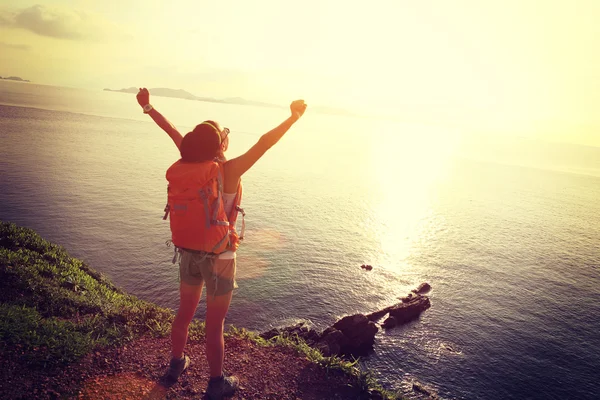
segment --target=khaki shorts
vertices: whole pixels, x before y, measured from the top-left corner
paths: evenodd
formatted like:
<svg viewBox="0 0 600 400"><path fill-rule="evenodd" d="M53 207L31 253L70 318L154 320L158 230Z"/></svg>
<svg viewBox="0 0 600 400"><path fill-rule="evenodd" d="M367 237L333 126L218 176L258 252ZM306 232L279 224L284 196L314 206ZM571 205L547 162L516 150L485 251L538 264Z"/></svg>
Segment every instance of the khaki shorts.
<svg viewBox="0 0 600 400"><path fill-rule="evenodd" d="M191 252L184 249L180 249L180 280L188 285L197 286L202 286L205 281L206 285L207 295L214 296L219 296L227 294L231 292L238 287L235 280L236 268L236 259L233 257L226 259L204 253Z"/></svg>

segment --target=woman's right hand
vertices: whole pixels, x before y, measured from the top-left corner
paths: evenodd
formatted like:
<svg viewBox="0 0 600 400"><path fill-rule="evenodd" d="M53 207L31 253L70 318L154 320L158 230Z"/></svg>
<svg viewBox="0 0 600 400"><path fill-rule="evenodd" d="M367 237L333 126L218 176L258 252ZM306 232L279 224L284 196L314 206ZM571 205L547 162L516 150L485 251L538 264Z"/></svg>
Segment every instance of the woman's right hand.
<svg viewBox="0 0 600 400"><path fill-rule="evenodd" d="M305 100L295 100L290 104L290 108L292 116L295 120L298 120L304 113L307 107L307 106L304 101Z"/></svg>
<svg viewBox="0 0 600 400"><path fill-rule="evenodd" d="M150 103L149 100L149 96L150 96L149 92L147 88L139 88L139 92L137 93L136 98L139 104L142 108Z"/></svg>

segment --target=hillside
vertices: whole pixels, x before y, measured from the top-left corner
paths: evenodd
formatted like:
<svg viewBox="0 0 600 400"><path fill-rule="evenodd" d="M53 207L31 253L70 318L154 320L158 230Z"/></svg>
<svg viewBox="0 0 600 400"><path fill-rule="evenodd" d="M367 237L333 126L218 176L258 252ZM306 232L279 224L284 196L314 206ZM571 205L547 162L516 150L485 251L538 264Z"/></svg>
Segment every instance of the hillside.
<svg viewBox="0 0 600 400"><path fill-rule="evenodd" d="M205 388L208 380L208 370L205 360L203 323L195 322L191 328L187 351L193 359L192 367L175 382L166 382L162 377L169 359L169 333L173 312L125 293L80 260L70 257L64 249L45 240L31 230L0 221L0 398L7 399L44 399L67 398L107 399L143 399L198 398ZM369 373L359 371L355 365L335 357L325 357L305 344L279 336L266 340L251 332L232 327L226 337L226 370L240 377L241 388L234 399L391 399L397 396L383 391Z"/></svg>

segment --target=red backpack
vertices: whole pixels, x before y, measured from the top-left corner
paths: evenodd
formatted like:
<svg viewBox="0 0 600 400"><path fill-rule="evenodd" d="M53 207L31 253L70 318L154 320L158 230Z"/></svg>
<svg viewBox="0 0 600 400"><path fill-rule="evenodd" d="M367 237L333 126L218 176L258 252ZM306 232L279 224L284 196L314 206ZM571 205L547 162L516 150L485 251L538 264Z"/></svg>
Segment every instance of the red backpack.
<svg viewBox="0 0 600 400"><path fill-rule="evenodd" d="M166 173L166 178L168 182L168 202L166 206L164 219L170 218L170 225L173 244L180 248L218 254L228 250L236 251L244 232L244 220L242 224L242 231L239 237L235 228L238 211L244 217L245 213L239 206L241 202L242 189L240 183L234 202L234 206L229 216L225 212L222 198L223 190L223 163L215 161L210 161L199 163L186 163L179 160L169 167Z"/></svg>

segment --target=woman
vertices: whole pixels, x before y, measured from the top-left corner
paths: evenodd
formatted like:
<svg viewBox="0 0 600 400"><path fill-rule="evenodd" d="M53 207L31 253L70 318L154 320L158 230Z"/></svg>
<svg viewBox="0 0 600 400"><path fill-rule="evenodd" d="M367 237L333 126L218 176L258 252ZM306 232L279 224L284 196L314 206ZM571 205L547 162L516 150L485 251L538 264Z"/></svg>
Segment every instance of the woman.
<svg viewBox="0 0 600 400"><path fill-rule="evenodd" d="M206 339L206 353L211 375L206 393L211 398L216 399L234 394L238 385L237 378L223 375L224 343L224 322L230 303L235 285L235 250L225 252L214 258L184 249L180 249L180 305L173 323L171 335L172 344L170 365L167 375L176 380L189 365L191 359L183 353L187 340L188 330L201 296L203 282L207 286ZM296 100L290 104L291 116L278 126L262 136L246 153L226 162L223 154L228 148L230 131L214 121L205 121L195 127L193 131L183 137L171 123L150 105L149 93L146 88L140 88L136 99L143 109L171 138L180 151L183 158L194 157L198 160L219 158L223 160L224 181L223 186L223 200L226 215L233 215L236 196L240 195L240 178L247 171L275 144L304 113L307 107L303 100ZM214 141L216 133L219 140Z"/></svg>

